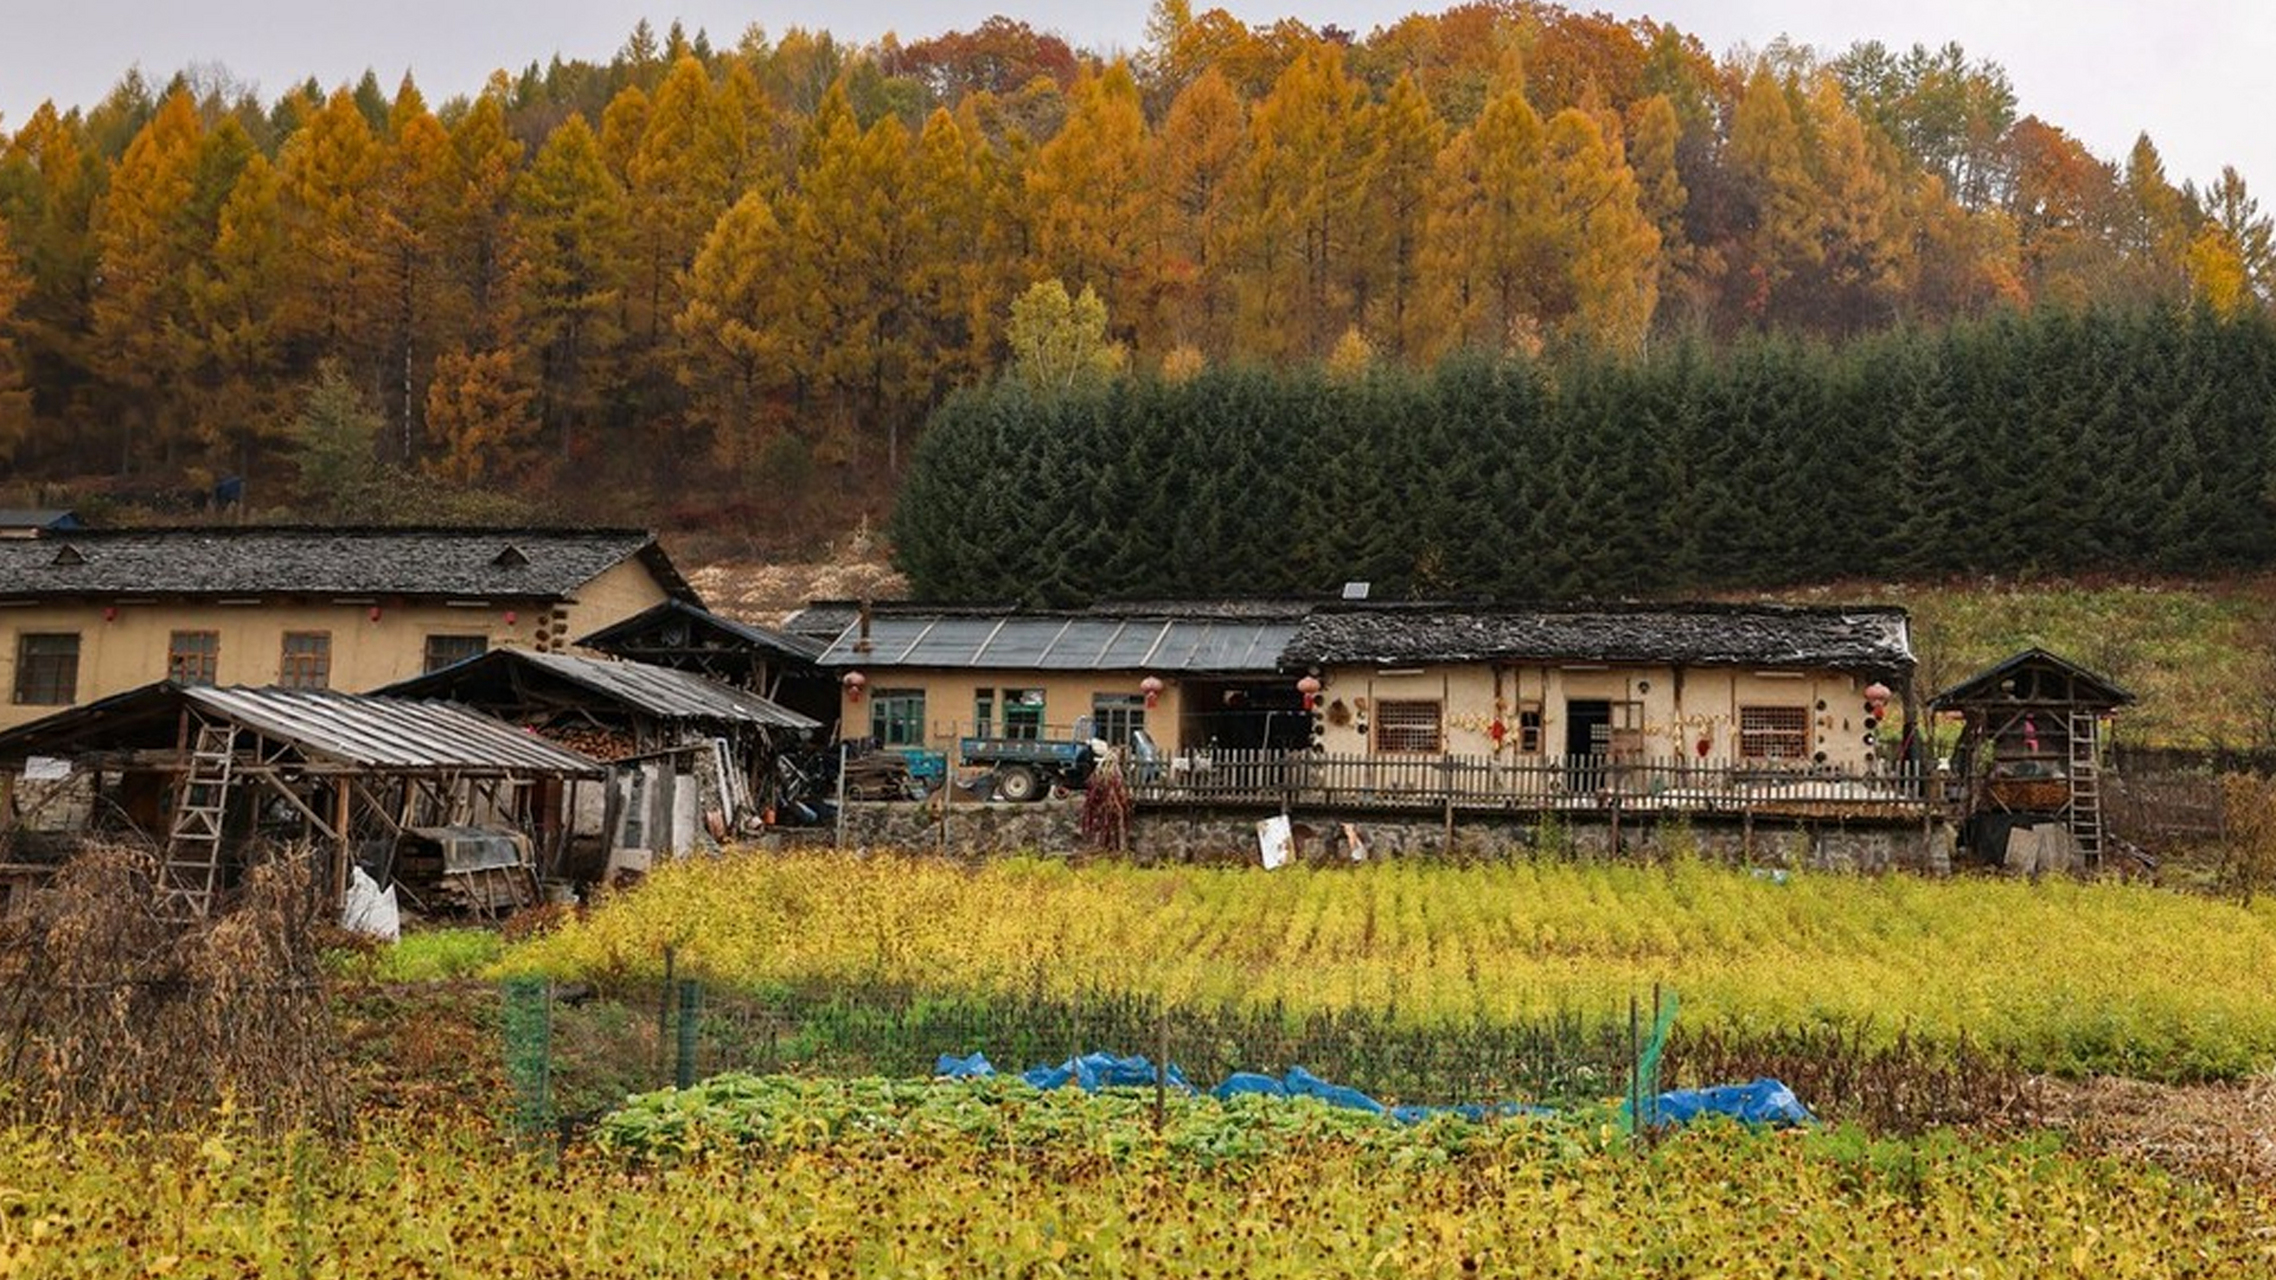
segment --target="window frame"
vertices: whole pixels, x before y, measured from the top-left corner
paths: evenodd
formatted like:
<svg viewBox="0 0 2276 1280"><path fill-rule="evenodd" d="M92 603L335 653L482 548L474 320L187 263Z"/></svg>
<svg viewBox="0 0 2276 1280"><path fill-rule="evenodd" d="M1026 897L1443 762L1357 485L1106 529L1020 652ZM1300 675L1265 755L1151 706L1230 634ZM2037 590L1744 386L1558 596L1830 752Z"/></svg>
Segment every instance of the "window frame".
<svg viewBox="0 0 2276 1280"><path fill-rule="evenodd" d="M1518 704L1516 712L1516 748L1519 754L1538 756L1542 754L1544 738L1544 712L1542 703L1538 701L1525 701Z"/></svg>
<svg viewBox="0 0 2276 1280"><path fill-rule="evenodd" d="M882 747L923 747L928 740L925 713L925 689L921 688L880 688L871 693L870 734Z"/></svg>
<svg viewBox="0 0 2276 1280"><path fill-rule="evenodd" d="M1091 715L1093 735L1117 747L1128 745L1134 732L1143 732L1146 728L1146 708L1144 695L1110 693L1093 693Z"/></svg>
<svg viewBox="0 0 2276 1280"><path fill-rule="evenodd" d="M1040 741L1046 736L1047 691L1041 688L1007 688L1002 689L1002 737L1007 740Z"/></svg>
<svg viewBox="0 0 2276 1280"><path fill-rule="evenodd" d="M429 632L424 637L422 659L422 674L430 674L462 661L481 656L490 650L490 639L486 633ZM462 647L469 644L473 646L471 650L437 663L438 650L455 645Z"/></svg>
<svg viewBox="0 0 2276 1280"><path fill-rule="evenodd" d="M75 704L79 663L83 649L82 634L77 631L63 632L19 632L17 639L15 679L12 683L13 705L38 706L67 706ZM55 652L35 653L38 642L68 642L68 653L57 643Z"/></svg>
<svg viewBox="0 0 2276 1280"><path fill-rule="evenodd" d="M1377 698L1373 700L1370 731L1372 751L1377 754L1404 755L1440 755L1445 753L1445 717L1443 699Z"/></svg>
<svg viewBox="0 0 2276 1280"><path fill-rule="evenodd" d="M289 630L281 633L277 687L291 689L328 690L331 661L331 647L332 633L328 630ZM295 640L319 642L316 646L296 652Z"/></svg>
<svg viewBox="0 0 2276 1280"><path fill-rule="evenodd" d="M1808 762L1813 758L1812 711L1806 704L1756 703L1739 705L1737 720L1737 743L1740 759L1747 761L1791 761Z"/></svg>
<svg viewBox="0 0 2276 1280"><path fill-rule="evenodd" d="M220 631L214 629L177 629L169 632L166 662L166 679L190 687L212 687L218 683L218 664L221 641Z"/></svg>

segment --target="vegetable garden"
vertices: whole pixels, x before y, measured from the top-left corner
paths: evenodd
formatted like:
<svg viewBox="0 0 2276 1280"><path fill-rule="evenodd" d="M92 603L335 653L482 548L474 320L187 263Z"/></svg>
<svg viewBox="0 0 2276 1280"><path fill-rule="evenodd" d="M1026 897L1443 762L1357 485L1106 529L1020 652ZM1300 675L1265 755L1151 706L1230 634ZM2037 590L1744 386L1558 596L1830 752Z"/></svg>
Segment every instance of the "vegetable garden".
<svg viewBox="0 0 2276 1280"><path fill-rule="evenodd" d="M331 966L362 1120L343 1137L277 1131L231 1103L160 1134L18 1126L0 1132L0 1275L996 1275L2229 1275L2276 1269L2276 1187L2267 1170L2148 1159L2075 1123L2045 1129L2034 1090L2053 1075L2199 1081L2212 1097L2249 1097L2276 1059L2276 1003L2259 979L2276 957L2276 912L2123 885L1755 874L1696 863L1389 864L1269 873L1033 859L970 864L919 857L745 854L666 867L639 887L498 946L491 934L435 933ZM1203 1085L1229 1070L1307 1066L1398 1101L1549 1101L1555 1113L1392 1120L1311 1100L1036 1088L1015 1078L931 1080L933 1055L985 1050L1013 1068L1092 1048L1167 1054ZM1685 1085L1777 1074L1831 1123L1777 1131L1713 1120L1641 1135L1622 1121L1630 998L1682 998L1664 1069ZM673 1030L702 1067L688 1088L654 1089L674 1058ZM458 1022L483 1062L449 1049ZM531 1109L529 1043L544 1049Z"/></svg>

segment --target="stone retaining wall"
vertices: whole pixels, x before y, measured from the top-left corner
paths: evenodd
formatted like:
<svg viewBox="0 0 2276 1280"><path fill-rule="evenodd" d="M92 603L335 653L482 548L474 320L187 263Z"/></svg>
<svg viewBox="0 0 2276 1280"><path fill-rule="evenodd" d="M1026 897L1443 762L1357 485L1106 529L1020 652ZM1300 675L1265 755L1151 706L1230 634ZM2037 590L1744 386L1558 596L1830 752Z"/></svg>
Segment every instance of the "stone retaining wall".
<svg viewBox="0 0 2276 1280"><path fill-rule="evenodd" d="M1870 872L1901 870L1945 874L1952 868L1953 830L1944 823L1758 821L1750 826L1728 817L1646 821L1626 815L1617 830L1600 815L1458 815L1450 842L1444 820L1385 815L1292 813L1298 859L1334 863L1350 858L1349 834L1356 835L1367 856L1488 858L1541 855L1666 857L1685 853L1768 866ZM854 803L846 809L846 843L851 847L943 850L962 857L1088 849L1079 831L1081 799L1036 803L951 806L944 825L939 806L925 803ZM1242 810L1142 810L1133 817L1127 854L1139 863L1255 863L1259 858L1256 823L1269 814ZM831 840L834 830L805 832L808 839Z"/></svg>

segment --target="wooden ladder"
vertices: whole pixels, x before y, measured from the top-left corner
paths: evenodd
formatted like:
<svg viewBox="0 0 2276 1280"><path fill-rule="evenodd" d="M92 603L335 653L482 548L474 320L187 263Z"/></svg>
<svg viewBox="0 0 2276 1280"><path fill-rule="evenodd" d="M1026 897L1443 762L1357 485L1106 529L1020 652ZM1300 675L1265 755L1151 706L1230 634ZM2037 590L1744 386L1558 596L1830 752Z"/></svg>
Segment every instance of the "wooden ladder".
<svg viewBox="0 0 2276 1280"><path fill-rule="evenodd" d="M193 917L209 916L220 885L223 831L232 780L237 731L236 725L199 723L188 769L180 787L162 870L163 884L168 901L182 903Z"/></svg>
<svg viewBox="0 0 2276 1280"><path fill-rule="evenodd" d="M2070 718L2068 763L2069 787L2068 827L2088 868L2099 869L2104 841L2104 831L2100 797L2099 763L2096 749L2098 729L2096 717L2091 713L2073 713Z"/></svg>

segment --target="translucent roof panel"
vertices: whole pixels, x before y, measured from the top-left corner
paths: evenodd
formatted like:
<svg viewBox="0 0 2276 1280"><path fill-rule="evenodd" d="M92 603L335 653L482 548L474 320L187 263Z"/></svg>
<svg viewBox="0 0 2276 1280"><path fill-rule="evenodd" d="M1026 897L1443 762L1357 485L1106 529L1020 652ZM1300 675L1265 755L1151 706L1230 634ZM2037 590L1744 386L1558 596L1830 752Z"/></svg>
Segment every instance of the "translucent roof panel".
<svg viewBox="0 0 2276 1280"><path fill-rule="evenodd" d="M1007 618L999 622L984 648L974 659L975 665L1003 668L1033 668L1051 665L1045 660L1063 631L1070 625L1069 620L1058 618Z"/></svg>
<svg viewBox="0 0 2276 1280"><path fill-rule="evenodd" d="M1155 659L1164 635L1175 628L1176 624L1156 620L1133 619L1122 621L1116 634L1099 656L1098 665L1105 669L1146 669Z"/></svg>
<svg viewBox="0 0 2276 1280"><path fill-rule="evenodd" d="M1076 619L1068 622L1064 630L1057 635L1042 663L1046 668L1064 670L1093 670L1103 668L1103 657L1123 627L1122 621L1111 619Z"/></svg>
<svg viewBox="0 0 2276 1280"><path fill-rule="evenodd" d="M895 614L874 618L867 645L860 643L857 625L840 634L820 660L825 667L918 667L951 669L1184 671L1226 673L1277 671L1281 651L1295 632L1296 622L1285 620L1127 618L1057 615Z"/></svg>

